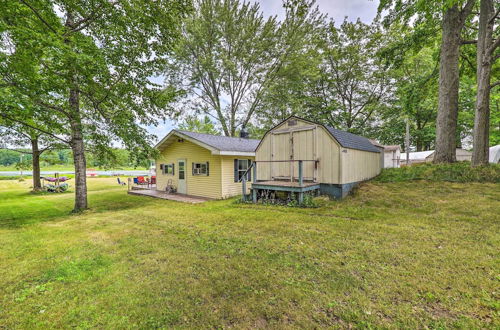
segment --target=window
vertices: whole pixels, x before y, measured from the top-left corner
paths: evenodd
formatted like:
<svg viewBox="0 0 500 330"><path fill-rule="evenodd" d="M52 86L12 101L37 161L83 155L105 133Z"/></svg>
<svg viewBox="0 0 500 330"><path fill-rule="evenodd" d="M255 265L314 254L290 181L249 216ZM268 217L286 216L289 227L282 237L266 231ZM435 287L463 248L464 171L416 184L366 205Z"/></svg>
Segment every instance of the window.
<svg viewBox="0 0 500 330"><path fill-rule="evenodd" d="M203 163L192 163L192 175L195 176L203 176L201 175L208 176L209 174L209 163L207 162Z"/></svg>
<svg viewBox="0 0 500 330"><path fill-rule="evenodd" d="M246 159L235 159L234 162L234 182L239 182L252 163L252 160ZM251 180L251 171L248 171L246 178L247 182Z"/></svg>
<svg viewBox="0 0 500 330"><path fill-rule="evenodd" d="M164 167L164 174L170 175L174 175L174 165L173 163L171 164L165 164Z"/></svg>

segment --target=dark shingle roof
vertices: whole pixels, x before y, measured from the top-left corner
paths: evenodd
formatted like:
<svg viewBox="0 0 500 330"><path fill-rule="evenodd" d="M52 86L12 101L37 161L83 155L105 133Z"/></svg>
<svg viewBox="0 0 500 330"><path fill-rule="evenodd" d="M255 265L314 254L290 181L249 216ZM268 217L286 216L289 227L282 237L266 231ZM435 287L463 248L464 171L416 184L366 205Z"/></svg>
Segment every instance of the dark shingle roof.
<svg viewBox="0 0 500 330"><path fill-rule="evenodd" d="M261 140L248 139L233 137L219 136L201 133L198 133L180 130L175 130L182 134L186 135L203 143L221 151L248 152L254 152L260 141Z"/></svg>
<svg viewBox="0 0 500 330"><path fill-rule="evenodd" d="M338 141L342 147L361 150L365 151L376 152L380 152L380 150L373 145L367 138L347 132L339 130L329 126L325 125L327 129L334 137Z"/></svg>

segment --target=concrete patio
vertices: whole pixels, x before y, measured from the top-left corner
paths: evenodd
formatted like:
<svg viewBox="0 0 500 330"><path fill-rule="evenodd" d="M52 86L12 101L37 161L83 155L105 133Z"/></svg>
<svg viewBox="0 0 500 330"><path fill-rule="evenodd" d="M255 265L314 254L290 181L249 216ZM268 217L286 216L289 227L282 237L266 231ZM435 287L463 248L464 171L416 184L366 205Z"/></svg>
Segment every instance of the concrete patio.
<svg viewBox="0 0 500 330"><path fill-rule="evenodd" d="M212 199L200 197L182 194L174 193L169 193L162 191L147 189L142 189L140 190L132 190L128 191L128 194L142 196L146 196L156 198L176 201L180 202L191 203L195 204L198 203L203 203Z"/></svg>

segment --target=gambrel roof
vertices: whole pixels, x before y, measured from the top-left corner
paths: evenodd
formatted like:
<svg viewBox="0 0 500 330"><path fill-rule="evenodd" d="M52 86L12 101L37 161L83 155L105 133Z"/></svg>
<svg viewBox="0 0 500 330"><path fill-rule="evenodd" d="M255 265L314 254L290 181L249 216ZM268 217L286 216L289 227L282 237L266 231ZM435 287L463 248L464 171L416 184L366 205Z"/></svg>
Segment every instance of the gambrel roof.
<svg viewBox="0 0 500 330"><path fill-rule="evenodd" d="M355 134L340 130L334 128L326 125L324 126L330 133L339 143L342 147L366 151L375 152L380 152L380 150L375 147L370 141L370 140L364 137Z"/></svg>

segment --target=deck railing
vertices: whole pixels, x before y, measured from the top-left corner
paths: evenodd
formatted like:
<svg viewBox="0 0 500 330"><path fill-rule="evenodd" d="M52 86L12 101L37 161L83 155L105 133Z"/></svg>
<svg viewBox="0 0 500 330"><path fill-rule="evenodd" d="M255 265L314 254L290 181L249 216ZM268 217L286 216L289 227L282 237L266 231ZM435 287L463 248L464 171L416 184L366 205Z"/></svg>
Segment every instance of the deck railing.
<svg viewBox="0 0 500 330"><path fill-rule="evenodd" d="M319 160L272 160L268 161L253 161L252 163L244 173L239 181L242 182L242 192L243 200L245 200L246 193L246 189L247 175L251 169L252 171L252 183L258 183L257 174L257 163L281 163L285 162L294 164L294 162L298 162L298 182L300 187L304 186L303 185L304 179L304 162L314 162L314 169L313 180L317 179L316 178L316 174L318 166ZM290 182L293 182L294 178L294 168L292 168L290 175Z"/></svg>

